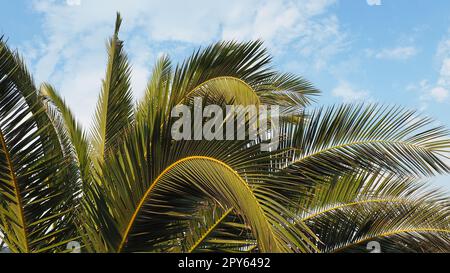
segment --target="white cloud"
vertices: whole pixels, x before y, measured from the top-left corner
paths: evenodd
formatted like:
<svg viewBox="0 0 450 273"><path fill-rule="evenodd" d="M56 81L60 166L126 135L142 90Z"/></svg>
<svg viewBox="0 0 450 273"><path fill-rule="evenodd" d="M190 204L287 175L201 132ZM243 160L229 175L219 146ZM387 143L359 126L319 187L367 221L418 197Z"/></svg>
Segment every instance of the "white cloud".
<svg viewBox="0 0 450 273"><path fill-rule="evenodd" d="M446 57L442 62L441 68L440 71L440 77L438 81L438 84L444 86L450 86L450 53L447 59Z"/></svg>
<svg viewBox="0 0 450 273"><path fill-rule="evenodd" d="M445 37L439 44L436 55L436 59L438 60L439 68L439 73L436 82L432 84L428 84L428 83L420 88L422 92L421 101L426 103L432 100L438 103L447 103L450 96L450 37ZM450 30L448 35L450 36Z"/></svg>
<svg viewBox="0 0 450 273"><path fill-rule="evenodd" d="M382 1L380 0L367 0L367 4L371 6L378 6L382 5Z"/></svg>
<svg viewBox="0 0 450 273"><path fill-rule="evenodd" d="M344 82L339 83L339 85L332 90L333 97L334 96L342 99L344 103L359 102L369 101L371 100L370 96L370 92L366 90L356 89L355 87L351 85L347 82L343 81Z"/></svg>
<svg viewBox="0 0 450 273"><path fill-rule="evenodd" d="M438 102L443 102L447 99L449 95L449 91L446 89L442 87L436 87L430 90L430 95Z"/></svg>
<svg viewBox="0 0 450 273"><path fill-rule="evenodd" d="M438 85L433 85L427 80L422 80L417 83L409 84L406 88L407 91L417 92L421 105L421 111L428 109L431 103L445 103L450 94L448 89Z"/></svg>
<svg viewBox="0 0 450 273"><path fill-rule="evenodd" d="M104 45L106 39L112 32L116 11L121 11L124 21L121 37L126 41L125 45L133 66L133 86L138 95L142 93L153 63L160 52L178 53L184 57L194 47L207 44L220 39L232 39L245 40L262 38L275 54L283 54L286 47L295 44L299 55L317 68L323 67L327 60L341 49L344 43L345 37L340 31L338 18L326 12L337 0L237 0L219 1L197 0L189 1L123 0L34 0L32 8L43 16L44 35L40 38L22 45L32 58L32 69L38 81L49 81L57 86L85 125L89 121L101 84L101 78L104 73L106 60ZM80 102L81 93L83 97Z"/></svg>
<svg viewBox="0 0 450 273"><path fill-rule="evenodd" d="M450 37L446 37L439 43L436 55L438 58L443 59L449 56L450 56ZM449 36L450 35L450 31L449 29L449 34L446 36Z"/></svg>
<svg viewBox="0 0 450 273"><path fill-rule="evenodd" d="M80 6L81 4L81 0L66 0L67 5L72 6Z"/></svg>
<svg viewBox="0 0 450 273"><path fill-rule="evenodd" d="M378 59L397 60L406 60L411 58L417 55L418 51L415 47L411 46L408 46L404 47L399 47L382 49L379 53L375 53L371 50L368 51L369 56L373 55L374 57Z"/></svg>

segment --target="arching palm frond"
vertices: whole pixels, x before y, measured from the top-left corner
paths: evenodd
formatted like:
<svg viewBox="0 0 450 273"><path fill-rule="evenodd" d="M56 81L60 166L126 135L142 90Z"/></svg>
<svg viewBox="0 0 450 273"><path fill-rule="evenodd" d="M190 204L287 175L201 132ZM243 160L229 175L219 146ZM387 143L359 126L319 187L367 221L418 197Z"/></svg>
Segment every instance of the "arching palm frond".
<svg viewBox="0 0 450 273"><path fill-rule="evenodd" d="M420 177L446 173L450 170L443 160L450 151L449 131L442 127L431 127L432 120L427 118L421 118L413 111L409 111L396 107L383 107L375 105L360 105L356 106L345 105L314 111L303 118L294 129L296 131L292 142L299 154L288 168L289 171L314 180L329 176L339 175L346 172L360 169L376 171L381 168L400 175Z"/></svg>
<svg viewBox="0 0 450 273"><path fill-rule="evenodd" d="M364 252L368 242L378 241L385 252L449 252L449 196L416 182L418 177L450 172L450 167L443 161L450 153L449 132L441 127L433 127L430 119L418 117L413 111L374 105L345 105L310 111L305 109L319 92L303 78L277 72L270 67L271 58L260 42L220 42L199 50L180 65L173 67L167 55L159 59L151 75L144 99L134 106L130 84L131 69L119 34L122 18L117 14L115 32L108 45L108 64L99 99L91 136L87 136L65 102L51 85L43 84L40 96L22 62L0 39L0 229L1 240L14 252L63 252L65 244L76 237L83 242L84 252L171 252L194 253L219 252ZM203 108L213 104L226 109L226 104L243 105L276 105L281 107L279 136L272 131L277 122L271 123L264 129L251 114L243 119L245 128L255 125L260 135L254 139L246 129L245 140L174 140L171 133L174 120L171 116L173 108L185 103L194 113L194 96L203 98ZM267 152L261 147L273 140L280 146ZM189 130L203 133L202 125L193 121ZM219 121L219 128L227 128L226 121Z"/></svg>
<svg viewBox="0 0 450 273"><path fill-rule="evenodd" d="M319 237L322 243L321 250L327 252L368 252L367 244L373 241L380 243L383 252L449 252L450 224L450 209L448 199L445 194L438 190L430 190L426 184L417 182L412 179L400 179L392 176L368 174L364 172L359 175L354 175L338 178L332 183L319 187L308 203L309 210L305 210L299 214L299 219L310 227Z"/></svg>
<svg viewBox="0 0 450 273"><path fill-rule="evenodd" d="M232 42L219 42L202 50L198 50L181 65L175 69L172 91L174 92L174 103L177 104L187 97L188 94L204 83L218 77L234 77L243 81L252 87L262 80L272 77L275 74L267 67L270 63L271 59L267 52L262 46L262 42L259 41L255 42L242 43Z"/></svg>
<svg viewBox="0 0 450 273"><path fill-rule="evenodd" d="M260 99L264 104L271 105L276 105L280 106L283 115L299 115L303 113L305 107L309 105L314 101L314 97L319 95L320 91L315 88L311 83L301 77L288 73L281 74L277 72L273 77L263 81L259 84L257 88Z"/></svg>
<svg viewBox="0 0 450 273"><path fill-rule="evenodd" d="M175 69L171 89L170 108L175 106L196 94L206 95L208 90L214 93L222 93L225 98L235 97L236 102L245 104L255 100L263 103L277 105L298 110L307 105L312 101L311 97L316 95L320 92L302 78L287 74L281 74L271 69L271 59L261 41L243 43L233 42L219 42L204 49L200 49ZM255 94L259 99L256 100Z"/></svg>
<svg viewBox="0 0 450 273"><path fill-rule="evenodd" d="M106 160L102 170L103 194L109 209L105 211L96 210L102 215L95 218L112 218L118 225L101 230L108 233L102 237L115 238L108 251L176 251L189 250L180 245L179 239L185 238L186 233L191 227L191 217L198 212L198 207L207 200L213 200L223 211L231 210L238 215L251 230L254 240L250 240L247 244L254 244L255 240L260 251L266 252L295 251L311 251L315 247L312 242L314 235L306 229L297 229L289 222L294 216L287 208L291 202L278 191L270 179L268 168L275 154L270 155L261 153L259 145L248 149L248 141L230 141L225 145L219 141L203 141L177 142L169 141L170 123L158 133L159 125L152 130L139 128L118 152ZM303 192L299 185L294 185L290 179L279 174L277 178L277 187ZM145 139L145 132L153 131L154 135ZM247 156L242 156L245 149Z"/></svg>
<svg viewBox="0 0 450 273"><path fill-rule="evenodd" d="M124 131L133 123L133 116L134 112L133 101L130 84L130 79L131 69L128 63L127 57L123 48L123 43L118 37L122 19L118 13L116 21L115 32L108 45L108 62L105 79L103 80L103 84L95 116L95 124L93 130L93 147L97 159L102 160L105 153L116 146L119 138L123 135Z"/></svg>
<svg viewBox="0 0 450 273"><path fill-rule="evenodd" d="M34 113L32 117L40 128L47 127L47 129L39 132L43 139L51 142L45 145L46 153L49 157L53 156L61 158L63 156L61 148L54 128L47 126L50 123L50 119L45 111L42 111L43 105L33 79L20 55L16 52L12 51L3 40L0 39L0 45L2 48L2 57L6 63L12 62L15 67L14 72L9 75L10 79L14 82L17 87L16 92L19 92L32 112Z"/></svg>
<svg viewBox="0 0 450 273"><path fill-rule="evenodd" d="M252 234L250 227L237 215L234 212L232 208L226 210L211 202L205 202L205 206L199 208L197 212L191 216L190 224L186 225L190 228L186 231L186 235L180 245L181 247L180 252L195 253L222 252L237 253L244 253L251 252L257 249L258 245Z"/></svg>
<svg viewBox="0 0 450 273"><path fill-rule="evenodd" d="M203 83L187 94L185 98L180 102L184 103L188 103L188 100L197 97L205 98L209 98L213 99L217 101L223 100L226 102L234 102L234 104L239 105L245 106L252 105L259 106L261 103L260 98L250 85L239 79L234 77L217 77Z"/></svg>
<svg viewBox="0 0 450 273"><path fill-rule="evenodd" d="M71 157L71 161L76 163L74 173L79 173L81 179L85 184L91 180L91 159L89 143L88 139L80 123L75 118L72 112L65 102L51 85L47 84L43 84L40 89L40 93L43 98L43 101L47 103L47 111L52 114L52 123L59 133L61 143L65 144L68 156Z"/></svg>
<svg viewBox="0 0 450 273"><path fill-rule="evenodd" d="M163 113L163 116L168 117L171 110L168 106L172 79L172 67L170 58L167 56L163 56L156 63L151 75L144 98L137 106L137 115L136 113L137 124L149 123L151 128L153 127L157 113Z"/></svg>
<svg viewBox="0 0 450 273"><path fill-rule="evenodd" d="M17 55L13 54L4 42L0 40L0 190L0 230L4 235L2 239L12 252L52 252L64 249L66 243L76 237L74 221L74 211L76 207L76 196L79 192L79 188L68 169L68 165L64 159L59 141L42 104L38 99L37 92L28 73Z"/></svg>

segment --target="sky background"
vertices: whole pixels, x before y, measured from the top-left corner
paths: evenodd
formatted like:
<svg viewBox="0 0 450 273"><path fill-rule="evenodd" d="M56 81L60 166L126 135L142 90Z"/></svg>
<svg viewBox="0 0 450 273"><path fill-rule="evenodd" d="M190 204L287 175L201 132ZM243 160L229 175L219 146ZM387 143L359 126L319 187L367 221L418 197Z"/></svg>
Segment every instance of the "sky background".
<svg viewBox="0 0 450 273"><path fill-rule="evenodd" d="M418 110L424 115L433 117L438 124L450 125L450 1L446 0L279 0L232 0L222 1L198 0L161 1L139 0L0 0L0 35L4 34L10 46L19 50L33 74L37 83L49 82L56 86L85 126L90 126L105 69L106 59L105 43L113 31L116 10L120 11L124 18L121 35L133 67L133 86L136 98L142 96L151 70L156 59L165 52L176 62L182 60L199 47L223 39L251 40L261 38L274 56L275 65L281 71L299 74L311 81L323 92L317 103L321 105L357 102L376 102L399 105ZM450 190L450 177L439 177L432 182Z"/></svg>

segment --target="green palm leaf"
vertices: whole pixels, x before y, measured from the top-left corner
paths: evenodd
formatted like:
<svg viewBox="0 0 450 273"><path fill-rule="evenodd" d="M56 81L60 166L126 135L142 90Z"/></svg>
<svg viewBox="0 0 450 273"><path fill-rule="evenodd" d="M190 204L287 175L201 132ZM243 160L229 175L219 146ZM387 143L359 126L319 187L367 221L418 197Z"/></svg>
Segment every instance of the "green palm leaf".
<svg viewBox="0 0 450 273"><path fill-rule="evenodd" d="M172 77L172 67L171 62L168 56L164 56L159 59L154 68L148 84L144 99L138 104L137 111L137 124L149 123L151 128L153 127L155 120L157 114L162 112L166 118L171 110L168 106Z"/></svg>
<svg viewBox="0 0 450 273"><path fill-rule="evenodd" d="M80 178L86 183L91 180L91 160L89 148L89 143L87 137L80 124L76 120L72 112L64 101L53 87L48 84L45 84L41 86L40 92L43 99L47 104L47 111L52 113L54 127L59 129L60 142L65 144L67 152L66 153L70 155L72 161L76 162L76 167L78 169L73 171L76 173L80 172Z"/></svg>
<svg viewBox="0 0 450 273"><path fill-rule="evenodd" d="M237 105L247 106L252 105L259 106L261 103L258 94L254 91L252 87L243 81L237 78L233 77L217 77L203 83L188 93L184 99L181 103L186 102L190 99L196 97L208 98L212 100L218 101L223 100L226 102L232 102Z"/></svg>
<svg viewBox="0 0 450 273"><path fill-rule="evenodd" d="M368 242L375 241L381 243L383 252L433 252L448 251L448 235L450 231L450 213L448 199L442 192L435 190L429 190L425 184L416 182L411 179L399 179L394 176L363 174L338 178L334 183L320 187L309 202L309 210L302 212L299 217L312 228L319 237L322 243L322 250L326 252L365 252Z"/></svg>
<svg viewBox="0 0 450 273"><path fill-rule="evenodd" d="M114 34L108 44L108 64L99 99L91 136L87 136L66 103L50 84L42 84L39 94L21 59L0 40L0 224L1 244L6 243L13 252L65 252L65 244L75 238L83 242L84 251L95 252L351 252L366 251L367 242L378 241L385 252L449 252L449 204L447 195L418 183L418 177L449 173L450 169L444 160L449 157L450 147L449 133L444 127L433 127L431 120L401 108L372 105L347 105L309 111L305 109L319 92L304 78L272 70L270 56L260 42L220 42L199 50L181 64L173 67L167 55L158 60L150 78L144 99L134 106L130 84L131 69L119 34L122 19L118 13ZM248 140L205 141L172 140L173 108L183 103L192 108L193 97L202 97L205 105L278 105L281 109L280 136L264 131L259 138ZM271 140L280 144L277 151L263 152L260 147ZM251 117L247 117L245 127L250 127ZM203 130L194 124L191 130Z"/></svg>
<svg viewBox="0 0 450 273"><path fill-rule="evenodd" d="M283 115L298 115L302 113L305 107L314 102L314 97L319 95L320 91L315 88L311 83L301 77L296 76L292 74L286 73L283 74L277 73L273 77L261 82L257 88L260 99L264 104L271 105L279 105Z"/></svg>
<svg viewBox="0 0 450 273"><path fill-rule="evenodd" d="M312 102L310 97L317 95L319 91L302 78L287 74L280 74L270 68L271 58L263 47L261 41L243 43L231 42L220 42L196 52L179 66L175 70L173 78L172 92L174 93L171 105L176 105L199 92L203 94L207 93L208 85L212 85L213 93L221 92L225 97L235 96L237 102L249 103L251 101L259 101L268 104L280 105L300 109ZM256 100L254 93L258 96L259 100ZM241 83L235 87L234 85ZM234 86L226 86L230 84Z"/></svg>
<svg viewBox="0 0 450 273"><path fill-rule="evenodd" d="M104 199L92 201L106 204L108 208L104 210L96 210L97 215L92 215L97 219L112 219L107 222L118 224L103 228L105 241L112 243L106 251L168 251L172 249L181 249L172 244L189 228L186 216L194 213L201 200L213 198L225 210L233 208L251 229L261 251L310 251L315 248L311 241L315 236L306 228L297 230L289 220L295 216L286 208L294 205L284 193L301 195L303 187L281 172L272 174L276 182L271 180L268 168L279 153L262 153L259 144L247 141L229 141L226 145L220 141L184 141L176 142L170 141L171 123L167 124L160 120L151 129L148 123L134 128L119 151L108 158L102 168L100 177L103 189L99 190ZM149 226L153 227L151 232L147 231ZM187 195L189 200L182 201ZM176 204L183 201L183 205ZM160 203L166 204L161 207Z"/></svg>
<svg viewBox="0 0 450 273"><path fill-rule="evenodd" d="M42 103L37 100L38 96L30 81L24 81L24 75L28 75L23 65L1 40L0 42L0 192L0 230L4 235L2 239L12 252L52 252L65 247L66 243L76 237L74 221L75 200L78 193L77 185L68 172L68 166L64 160L58 156L61 152L58 139L54 134L55 130L51 127L51 123L43 124L44 119L49 120Z"/></svg>
<svg viewBox="0 0 450 273"><path fill-rule="evenodd" d="M128 63L127 57L124 52L123 43L118 36L122 20L118 13L116 23L115 32L108 45L108 62L106 76L103 82L102 90L99 99L97 109L95 116L95 124L93 130L93 146L97 159L102 160L106 152L116 147L118 140L123 134L126 129L133 123L133 100L130 85L130 77L131 69Z"/></svg>
<svg viewBox="0 0 450 273"><path fill-rule="evenodd" d="M429 176L439 173L448 173L450 170L443 160L448 154L450 150L450 142L448 138L448 131L442 127L431 127L432 119L418 117L414 111L407 111L397 107L382 107L374 105L368 106L360 105L358 106L341 106L318 110L306 115L300 123L296 125L293 145L299 153L288 169L306 178L317 179L324 176L337 175L353 170L362 169L376 171L380 168L390 171L399 175Z"/></svg>
<svg viewBox="0 0 450 273"><path fill-rule="evenodd" d="M244 252L252 250L258 244L253 238L250 228L241 221L238 216L233 213L233 208L225 210L211 202L205 202L205 206L200 208L193 216L185 237L181 244L182 252L194 253L207 252Z"/></svg>
<svg viewBox="0 0 450 273"><path fill-rule="evenodd" d="M277 204L286 200L268 187L264 188L264 180L259 181L258 188L252 189L252 185L258 181L258 173L252 173L249 167L258 168L258 164L263 168L264 163L256 163L258 158L253 162L245 158L239 158L239 152L234 155L230 152L243 144L234 143L226 148L208 142L202 145L190 146L180 143L176 145L170 144L171 149L163 152L154 151L161 161L151 162L145 160L146 148L137 146L143 141L137 138L108 160L102 172L104 176L102 180L108 197L113 216L119 224L117 229L122 238L116 249L120 251L152 251L162 250L167 251L175 247L170 242L176 241L172 236L181 236L182 232L187 229L187 219L196 209L200 201L206 198L213 198L226 210L234 208L250 227L261 251L288 251L287 241L296 243L298 247L306 251L301 239L305 239L304 230L288 230L279 224L281 220L289 227L289 222L285 217L291 214ZM253 183L243 179L241 175L252 176ZM147 167L141 168L136 162L146 163ZM239 165L238 169L234 169L226 163ZM239 168L246 169L245 173L239 175ZM153 227L151 232L147 231L149 226ZM149 168L154 174L146 173ZM159 165L168 160L167 165ZM134 212L129 210L134 207Z"/></svg>

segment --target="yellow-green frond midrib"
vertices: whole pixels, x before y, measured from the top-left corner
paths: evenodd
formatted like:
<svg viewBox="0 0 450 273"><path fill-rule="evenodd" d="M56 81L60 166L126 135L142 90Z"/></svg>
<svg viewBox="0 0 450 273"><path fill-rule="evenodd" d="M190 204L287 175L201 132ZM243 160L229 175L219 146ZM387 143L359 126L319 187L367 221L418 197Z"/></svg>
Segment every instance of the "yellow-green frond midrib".
<svg viewBox="0 0 450 273"><path fill-rule="evenodd" d="M23 235L25 241L24 250L26 254L30 251L29 247L27 226L23 209L23 203L18 182L13 165L5 139L3 133L0 128L0 143L5 155L6 160L8 165L8 169L10 172L15 194L17 199L17 203L20 223L22 229Z"/></svg>
<svg viewBox="0 0 450 273"><path fill-rule="evenodd" d="M276 240L274 235L273 230L266 216L249 186L236 171L235 171L229 166L223 162L219 160L210 157L198 156L194 156L190 157L184 158L177 161L165 169L153 182L150 187L147 191L143 196L135 210L123 234L122 239L119 245L117 252L121 252L127 241L131 230L140 211L152 192L165 175L174 169L175 167L184 162L195 160L206 160L210 162L218 164L223 167L229 171L234 175L241 181L243 186L245 187L251 198L258 206L260 211L254 213L263 217L267 224L267 228L269 228L276 245L272 251L279 251L278 241ZM261 246L261 249L264 250L264 246Z"/></svg>

